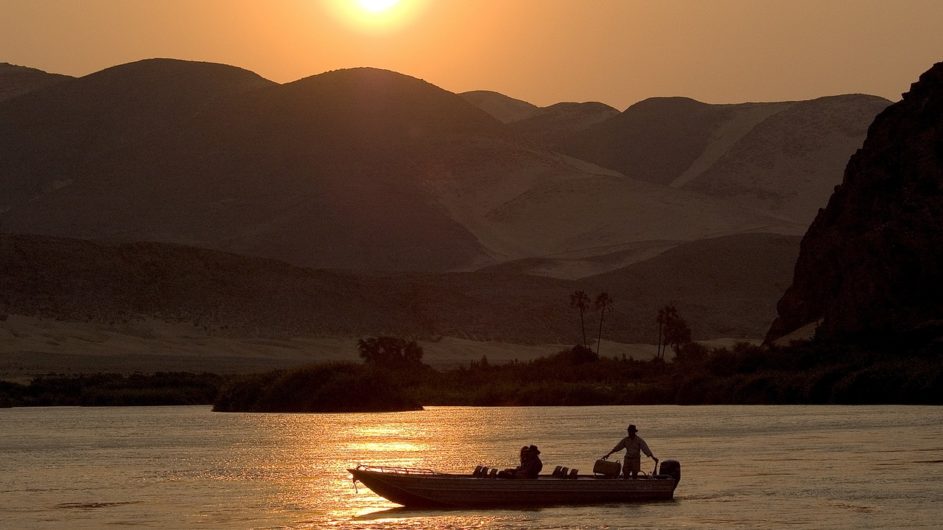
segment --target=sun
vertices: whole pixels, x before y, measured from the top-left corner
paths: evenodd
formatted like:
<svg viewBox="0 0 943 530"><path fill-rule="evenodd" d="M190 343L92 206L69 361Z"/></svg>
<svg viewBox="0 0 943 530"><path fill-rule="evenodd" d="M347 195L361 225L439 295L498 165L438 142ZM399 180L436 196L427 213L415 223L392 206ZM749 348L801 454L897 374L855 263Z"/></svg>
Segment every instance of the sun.
<svg viewBox="0 0 943 530"><path fill-rule="evenodd" d="M383 13L395 7L401 0L357 0L356 2L360 9L370 13L377 14Z"/></svg>
<svg viewBox="0 0 943 530"><path fill-rule="evenodd" d="M326 0L322 5L329 6L330 10L340 21L353 28L370 33L385 33L403 28L415 20L429 0Z"/></svg>

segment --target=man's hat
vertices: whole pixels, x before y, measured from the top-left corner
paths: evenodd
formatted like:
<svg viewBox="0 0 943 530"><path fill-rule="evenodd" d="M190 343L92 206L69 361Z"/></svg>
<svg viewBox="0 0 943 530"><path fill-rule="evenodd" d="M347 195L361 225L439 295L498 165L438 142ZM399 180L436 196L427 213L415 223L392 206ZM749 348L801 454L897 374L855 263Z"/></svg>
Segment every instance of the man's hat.
<svg viewBox="0 0 943 530"><path fill-rule="evenodd" d="M540 454L540 452L536 445L530 445L529 447L529 451L535 454Z"/></svg>
<svg viewBox="0 0 943 530"><path fill-rule="evenodd" d="M638 432L638 430L634 424L630 424L627 429L630 432Z"/></svg>

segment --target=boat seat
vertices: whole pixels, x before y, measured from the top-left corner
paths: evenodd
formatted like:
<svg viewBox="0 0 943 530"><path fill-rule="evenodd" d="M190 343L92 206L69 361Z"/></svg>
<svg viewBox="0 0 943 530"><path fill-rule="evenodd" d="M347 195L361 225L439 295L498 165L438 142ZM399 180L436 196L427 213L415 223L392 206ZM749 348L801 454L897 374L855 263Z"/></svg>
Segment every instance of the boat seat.
<svg viewBox="0 0 943 530"><path fill-rule="evenodd" d="M480 465L477 465L472 474L473 477L477 477L481 476L484 467Z"/></svg>
<svg viewBox="0 0 943 530"><path fill-rule="evenodd" d="M490 478L496 478L498 474L498 469L496 468L491 468L488 474L489 479Z"/></svg>
<svg viewBox="0 0 943 530"><path fill-rule="evenodd" d="M556 466L553 471L551 475L551 476L556 477L562 477L562 466Z"/></svg>
<svg viewBox="0 0 943 530"><path fill-rule="evenodd" d="M563 478L566 478L567 474L568 474L569 468L564 466L564 467L561 468L560 476Z"/></svg>
<svg viewBox="0 0 943 530"><path fill-rule="evenodd" d="M567 478L574 479L578 478L578 469L575 469L575 468L570 470Z"/></svg>

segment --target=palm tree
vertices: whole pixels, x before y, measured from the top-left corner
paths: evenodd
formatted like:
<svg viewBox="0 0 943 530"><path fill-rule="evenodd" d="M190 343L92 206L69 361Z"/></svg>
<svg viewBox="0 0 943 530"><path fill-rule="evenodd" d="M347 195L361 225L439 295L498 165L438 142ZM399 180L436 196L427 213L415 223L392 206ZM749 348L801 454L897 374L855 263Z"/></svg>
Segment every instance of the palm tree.
<svg viewBox="0 0 943 530"><path fill-rule="evenodd" d="M584 291L578 290L571 294L570 301L571 307L579 308L580 316L580 321L582 336L582 341L581 345L585 346L587 342L584 319L584 312L589 307L590 299Z"/></svg>
<svg viewBox="0 0 943 530"><path fill-rule="evenodd" d="M687 323L679 314L676 307L672 305L667 305L659 310L657 320L659 327L658 348L657 357L664 360L665 350L669 345L673 348L676 354L680 351L680 347L691 342L691 331Z"/></svg>
<svg viewBox="0 0 943 530"><path fill-rule="evenodd" d="M667 337L668 331L674 320L678 318L677 309L671 305L666 305L658 311L657 319L658 327L658 343L656 357L660 359L664 359L664 351L667 344Z"/></svg>
<svg viewBox="0 0 943 530"><path fill-rule="evenodd" d="M601 335L605 313L607 310L611 309L613 302L612 298L606 292L602 292L596 297L594 305L597 310L600 311L599 330L597 340L597 347L596 354L599 356L601 340Z"/></svg>

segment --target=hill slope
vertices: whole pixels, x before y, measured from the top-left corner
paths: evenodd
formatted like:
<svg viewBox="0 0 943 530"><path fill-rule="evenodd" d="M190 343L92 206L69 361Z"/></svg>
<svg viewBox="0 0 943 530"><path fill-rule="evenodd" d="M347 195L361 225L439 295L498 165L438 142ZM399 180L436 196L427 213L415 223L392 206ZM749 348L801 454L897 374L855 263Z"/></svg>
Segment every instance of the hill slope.
<svg viewBox="0 0 943 530"><path fill-rule="evenodd" d="M440 336L525 343L572 343L579 337L576 315L568 305L569 294L578 288L593 293L606 290L617 301L605 337L622 342L653 341L654 316L661 305L674 301L691 324L697 338L758 337L770 322L775 297L785 285L796 253L797 238L758 233L691 243L621 270L575 282L510 273L462 273L367 276L299 268L275 261L160 243L106 243L35 236L0 235L0 312L81 322L124 322L150 318L192 325L216 335L241 337L356 336L379 334L428 337Z"/></svg>
<svg viewBox="0 0 943 530"><path fill-rule="evenodd" d="M483 110L503 123L510 123L533 116L539 112L539 107L530 103L507 96L493 91L480 90L460 93L460 96L473 105Z"/></svg>
<svg viewBox="0 0 943 530"><path fill-rule="evenodd" d="M0 102L71 79L71 77L59 74L51 74L37 69L5 63L0 63Z"/></svg>
<svg viewBox="0 0 943 530"><path fill-rule="evenodd" d="M808 223L839 181L845 161L863 141L867 125L889 102L881 98L863 95L845 95L800 102L712 105L685 98L653 98L634 105L621 114L560 142L560 149L572 155L621 172L631 177L730 199L736 204L753 208L804 225Z"/></svg>

